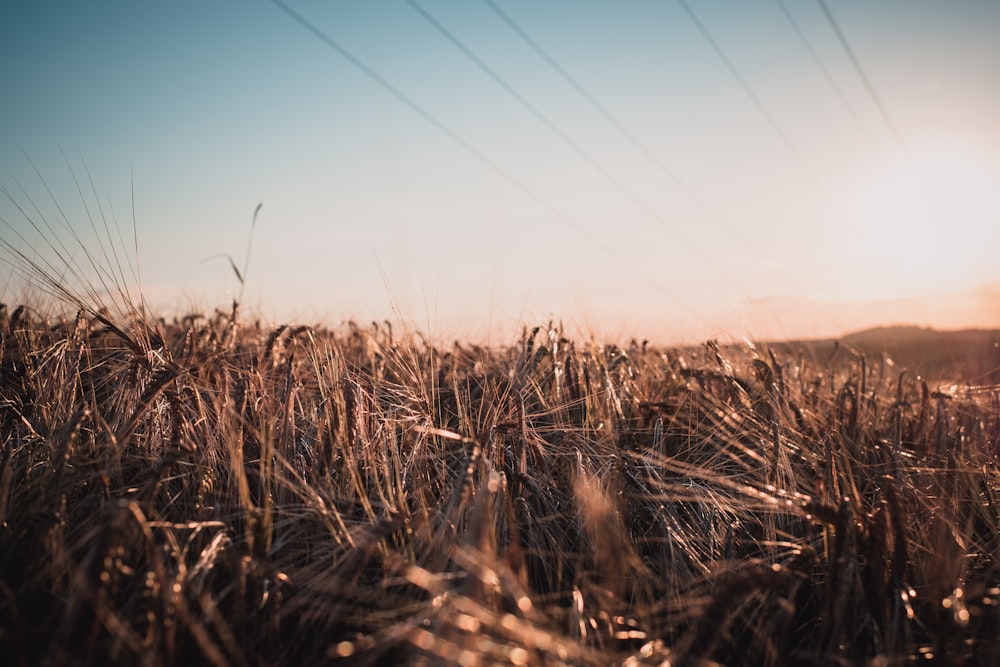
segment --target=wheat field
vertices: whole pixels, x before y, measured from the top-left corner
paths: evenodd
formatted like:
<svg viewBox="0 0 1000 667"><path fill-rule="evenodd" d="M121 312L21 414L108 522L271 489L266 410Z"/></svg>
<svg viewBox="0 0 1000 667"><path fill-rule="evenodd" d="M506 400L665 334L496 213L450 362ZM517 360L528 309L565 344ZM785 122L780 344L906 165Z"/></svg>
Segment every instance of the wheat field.
<svg viewBox="0 0 1000 667"><path fill-rule="evenodd" d="M296 664L528 665L861 664L994 664L998 643L1000 515L996 453L1000 430L1000 396L995 387L943 389L849 348L820 358L803 347L740 346L663 349L637 342L623 346L567 338L556 324L529 329L510 347L434 346L416 332L352 323L330 330L298 326L267 327L244 319L237 309L173 320L112 315L94 307L52 316L28 305L0 311L0 648L8 664L247 665Z"/></svg>

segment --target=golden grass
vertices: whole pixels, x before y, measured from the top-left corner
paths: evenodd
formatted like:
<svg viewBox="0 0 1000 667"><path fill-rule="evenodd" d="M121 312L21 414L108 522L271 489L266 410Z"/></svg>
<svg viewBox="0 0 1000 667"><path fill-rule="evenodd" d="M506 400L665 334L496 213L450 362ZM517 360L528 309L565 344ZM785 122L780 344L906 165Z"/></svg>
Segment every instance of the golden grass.
<svg viewBox="0 0 1000 667"><path fill-rule="evenodd" d="M432 664L479 665L868 664L988 662L997 653L1000 592L997 445L1000 434L1000 397L995 389L966 397L932 393L932 386L855 357L827 365L752 349L659 350L636 343L626 348L564 338L558 327L535 328L507 348L434 347L418 336L395 337L389 327L348 325L336 331L284 326L271 330L244 321L233 311L169 322L83 309L70 318L48 318L28 307L0 314L0 652L10 664Z"/></svg>

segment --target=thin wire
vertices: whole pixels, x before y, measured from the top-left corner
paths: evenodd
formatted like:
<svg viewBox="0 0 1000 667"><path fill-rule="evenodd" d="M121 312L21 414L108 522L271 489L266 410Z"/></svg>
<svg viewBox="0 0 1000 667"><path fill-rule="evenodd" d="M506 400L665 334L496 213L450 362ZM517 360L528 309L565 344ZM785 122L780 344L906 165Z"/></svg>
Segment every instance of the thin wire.
<svg viewBox="0 0 1000 667"><path fill-rule="evenodd" d="M748 296L742 283L729 276L725 270L717 265L693 243L670 226L666 219L641 199L623 182L615 176L520 93L507 81L483 61L468 47L428 12L415 0L405 0L408 4L432 26L520 104L540 122L624 195L644 213L655 221L671 236L683 245L744 296Z"/></svg>
<svg viewBox="0 0 1000 667"><path fill-rule="evenodd" d="M824 0L817 0L826 18L852 63L856 72L866 87L868 93L890 131L905 160L913 164L913 155L876 91L850 44ZM929 197L926 189L920 188L913 195L921 200L924 206L931 211L938 219L946 219L946 215L941 211L940 206Z"/></svg>
<svg viewBox="0 0 1000 667"><path fill-rule="evenodd" d="M911 154L896 125L892 119L861 64L854 51L828 7L824 0L817 0L826 18L852 63L853 67L864 84L870 97L876 106L898 145L908 158Z"/></svg>
<svg viewBox="0 0 1000 667"><path fill-rule="evenodd" d="M277 7L323 43L417 114L464 150L575 232L585 238L657 292L686 311L699 318L704 323L715 325L698 311L678 298L675 294L666 289L662 285L588 231L567 215L550 204L534 191L517 179L496 162L492 160L446 125L414 100L366 64L314 24L280 0L269 0Z"/></svg>
<svg viewBox="0 0 1000 667"><path fill-rule="evenodd" d="M514 31L517 35L610 124L663 174L670 180L673 185L695 203L746 249L756 254L758 251L716 210L685 183L668 167L589 91L559 63L511 17L500 9L493 0L482 0L486 5Z"/></svg>
<svg viewBox="0 0 1000 667"><path fill-rule="evenodd" d="M774 132L784 145L803 171L839 212L842 208L830 192L822 180L810 166L787 135L764 105L756 93L712 35L685 0L677 0L680 5L702 35L722 61L732 76L739 84Z"/></svg>
<svg viewBox="0 0 1000 667"><path fill-rule="evenodd" d="M534 39L511 17L500 9L493 0L483 0L517 35L545 61L627 140L684 194L694 202L715 222L752 256L763 257L764 253L737 231L736 227L691 188L665 164L614 115L574 77L543 47ZM769 269L782 281L790 283L796 280L779 267L773 266Z"/></svg>
<svg viewBox="0 0 1000 667"><path fill-rule="evenodd" d="M849 102L846 95L837 83L809 39L787 7L785 0L775 0L777 5L816 65L833 91L860 131L874 148L878 149L878 144L863 123L854 108Z"/></svg>

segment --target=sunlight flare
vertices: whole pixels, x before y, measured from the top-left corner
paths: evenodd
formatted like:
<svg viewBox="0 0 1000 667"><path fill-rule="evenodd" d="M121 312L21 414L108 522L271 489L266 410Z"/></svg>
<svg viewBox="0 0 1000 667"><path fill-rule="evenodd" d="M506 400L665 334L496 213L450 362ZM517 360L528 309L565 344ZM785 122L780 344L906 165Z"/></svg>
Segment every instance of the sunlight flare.
<svg viewBox="0 0 1000 667"><path fill-rule="evenodd" d="M867 267L884 296L917 295L932 290L971 289L997 278L996 264L992 254L1000 235L1000 158L960 144L921 147L909 156L900 156L861 173L849 203L851 233L845 235L846 251ZM866 280L865 290L871 290L871 284Z"/></svg>

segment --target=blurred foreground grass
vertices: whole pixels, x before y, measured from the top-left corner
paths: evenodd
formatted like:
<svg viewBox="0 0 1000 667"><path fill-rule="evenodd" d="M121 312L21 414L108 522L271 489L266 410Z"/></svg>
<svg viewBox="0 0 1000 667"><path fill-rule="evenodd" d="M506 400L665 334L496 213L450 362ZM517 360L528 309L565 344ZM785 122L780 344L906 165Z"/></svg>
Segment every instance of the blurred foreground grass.
<svg viewBox="0 0 1000 667"><path fill-rule="evenodd" d="M28 306L0 313L0 649L7 664L248 665L266 664L645 665L678 664L989 664L1000 651L1000 477L995 460L1000 432L1000 393L995 386L939 385L850 346L823 355L799 345L673 350L569 340L554 326L527 330L512 347L432 346L418 335L350 324L335 331L248 324L234 311L170 322L121 318L86 308L61 319Z"/></svg>

